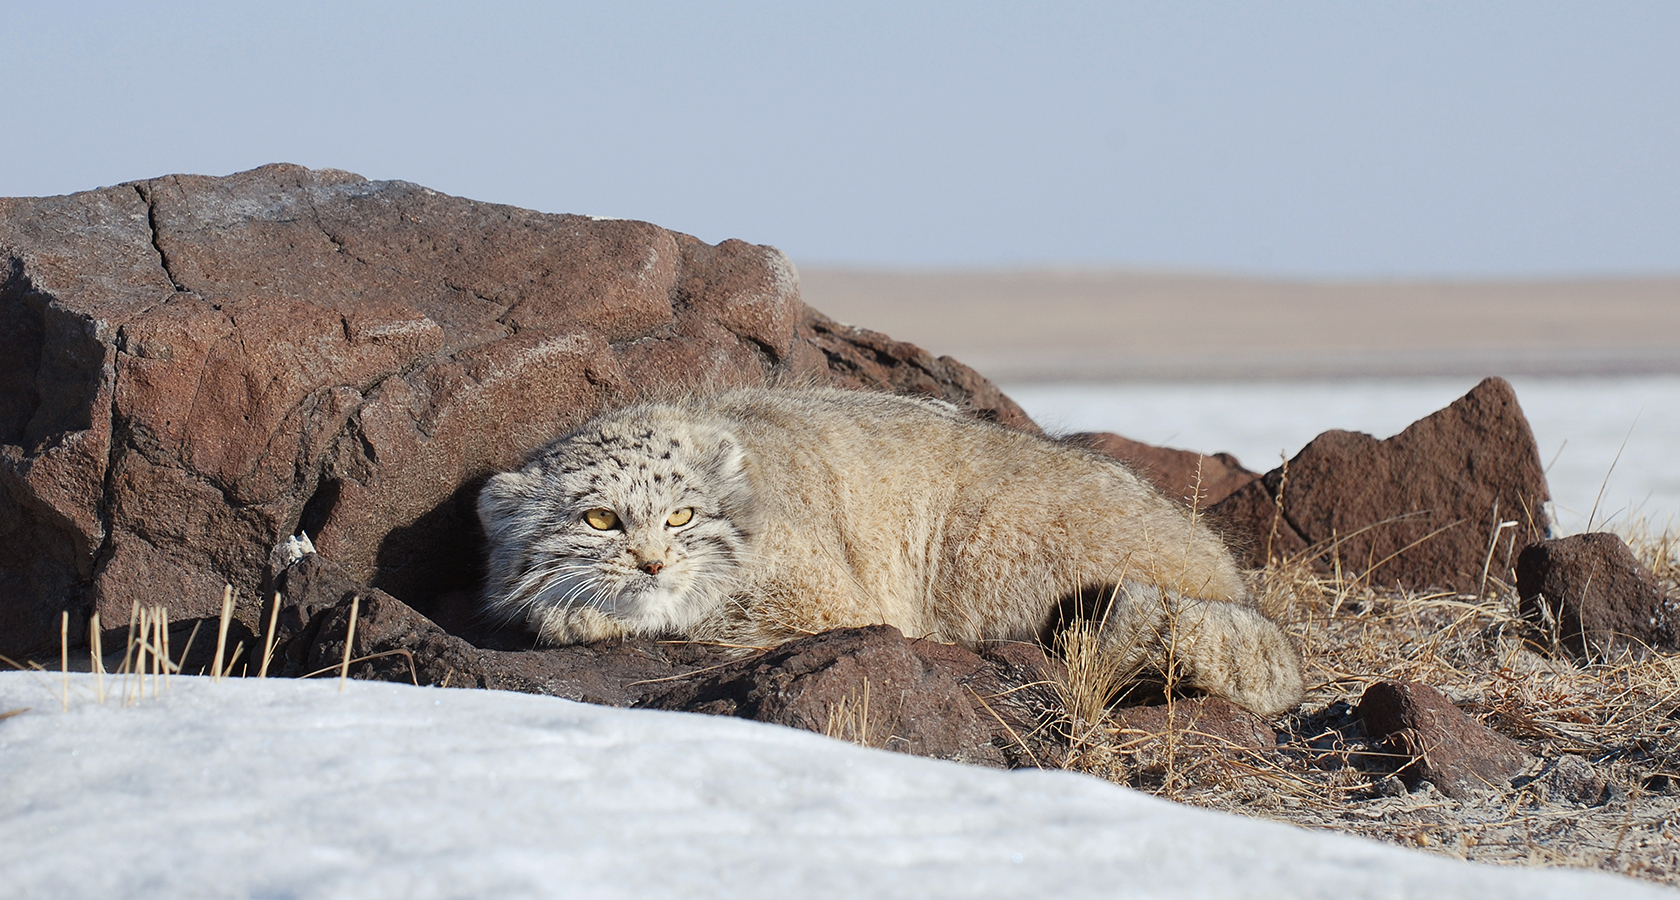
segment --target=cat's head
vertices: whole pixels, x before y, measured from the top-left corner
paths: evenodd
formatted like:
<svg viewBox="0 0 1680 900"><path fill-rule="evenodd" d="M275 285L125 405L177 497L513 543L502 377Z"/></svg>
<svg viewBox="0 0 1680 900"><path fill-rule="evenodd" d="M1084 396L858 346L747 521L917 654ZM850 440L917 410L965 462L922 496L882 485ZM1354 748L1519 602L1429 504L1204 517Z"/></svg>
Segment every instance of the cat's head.
<svg viewBox="0 0 1680 900"><path fill-rule="evenodd" d="M754 497L742 445L728 430L671 407L645 405L597 418L556 442L521 470L495 475L480 492L478 510L490 547L485 611L504 620L524 619L549 641L567 643L626 634L679 633L717 609L726 596L753 533Z"/></svg>

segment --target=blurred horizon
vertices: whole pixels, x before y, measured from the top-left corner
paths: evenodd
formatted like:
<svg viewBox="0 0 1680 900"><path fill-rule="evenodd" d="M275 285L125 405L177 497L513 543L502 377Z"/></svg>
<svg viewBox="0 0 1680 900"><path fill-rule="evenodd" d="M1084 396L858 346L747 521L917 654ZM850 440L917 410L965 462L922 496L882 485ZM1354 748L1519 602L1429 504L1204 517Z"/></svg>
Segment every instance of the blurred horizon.
<svg viewBox="0 0 1680 900"><path fill-rule="evenodd" d="M1680 373L1680 277L1497 280L1357 279L1286 279L1110 268L916 271L807 266L800 269L802 299L824 314L960 360L998 382L1138 382L1506 375L1588 377Z"/></svg>

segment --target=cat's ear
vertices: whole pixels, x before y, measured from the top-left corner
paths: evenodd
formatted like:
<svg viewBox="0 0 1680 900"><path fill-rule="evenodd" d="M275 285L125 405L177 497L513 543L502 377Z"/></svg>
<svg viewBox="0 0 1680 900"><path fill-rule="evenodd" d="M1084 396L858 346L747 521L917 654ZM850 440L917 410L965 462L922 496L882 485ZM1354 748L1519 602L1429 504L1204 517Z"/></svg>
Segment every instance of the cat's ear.
<svg viewBox="0 0 1680 900"><path fill-rule="evenodd" d="M712 429L705 435L700 459L704 469L716 475L731 476L740 473L745 467L745 453L739 440L730 432L724 429Z"/></svg>
<svg viewBox="0 0 1680 900"><path fill-rule="evenodd" d="M477 509L480 520L487 534L493 535L507 530L513 523L520 509L527 506L539 485L540 479L535 475L517 471L497 474L488 480L478 495Z"/></svg>

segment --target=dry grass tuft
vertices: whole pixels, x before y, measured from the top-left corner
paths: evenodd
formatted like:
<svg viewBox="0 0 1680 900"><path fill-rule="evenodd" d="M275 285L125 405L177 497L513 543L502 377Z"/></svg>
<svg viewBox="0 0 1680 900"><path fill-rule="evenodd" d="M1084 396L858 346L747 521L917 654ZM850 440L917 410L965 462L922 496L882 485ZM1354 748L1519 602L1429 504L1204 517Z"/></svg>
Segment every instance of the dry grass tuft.
<svg viewBox="0 0 1680 900"><path fill-rule="evenodd" d="M1253 573L1256 599L1290 631L1302 650L1310 696L1298 712L1270 722L1281 736L1275 752L1237 748L1201 727L1187 702L1169 703L1159 728L1122 727L1118 708L1098 710L1099 698L1118 695L1091 636L1075 633L1059 648L1070 667L1062 695L1072 746L1066 766L1199 806L1354 833L1468 859L1530 865L1567 865L1602 869L1678 886L1680 883L1680 655L1653 653L1643 659L1580 666L1547 647L1548 641L1520 619L1512 572L1489 571L1478 595L1386 590L1334 566L1329 576L1294 558ZM1521 743L1538 762L1513 784L1468 801L1451 800L1428 786L1409 794L1391 773L1405 763L1368 741L1352 710L1367 686L1381 680L1413 680L1432 685L1477 719ZM1680 531L1634 522L1617 529L1680 603ZM1562 756L1578 756L1607 780L1609 798L1584 804L1560 795L1545 777Z"/></svg>
<svg viewBox="0 0 1680 900"><path fill-rule="evenodd" d="M868 747L882 748L886 742L876 734L880 725L878 718L872 717L869 680L864 678L860 687L829 707L827 720L822 732L826 736Z"/></svg>
<svg viewBox="0 0 1680 900"><path fill-rule="evenodd" d="M1102 623L1078 619L1058 634L1054 650L1065 665L1065 677L1057 678L1054 687L1066 721L1064 725L1073 753L1079 754L1092 744L1106 717L1108 708L1120 697L1122 690L1140 673L1121 656L1107 649L1101 636Z"/></svg>

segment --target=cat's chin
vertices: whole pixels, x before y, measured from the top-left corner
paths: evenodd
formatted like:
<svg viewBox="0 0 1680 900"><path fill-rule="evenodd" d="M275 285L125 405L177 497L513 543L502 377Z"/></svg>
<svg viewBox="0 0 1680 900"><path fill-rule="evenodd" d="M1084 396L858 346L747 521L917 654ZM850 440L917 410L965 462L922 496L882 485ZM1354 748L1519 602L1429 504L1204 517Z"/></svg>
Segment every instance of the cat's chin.
<svg viewBox="0 0 1680 900"><path fill-rule="evenodd" d="M608 606L586 605L553 607L533 615L531 625L545 643L559 645L586 643L607 639L675 633L691 622L692 616L682 615L685 605L682 595L666 587L617 596Z"/></svg>
<svg viewBox="0 0 1680 900"><path fill-rule="evenodd" d="M629 632L637 634L680 633L694 623L704 612L686 579L661 579L659 583L628 596L621 595L613 615L622 621Z"/></svg>

